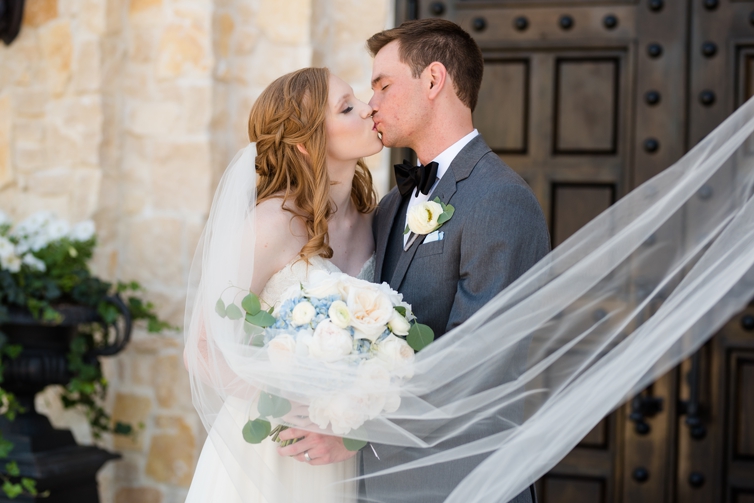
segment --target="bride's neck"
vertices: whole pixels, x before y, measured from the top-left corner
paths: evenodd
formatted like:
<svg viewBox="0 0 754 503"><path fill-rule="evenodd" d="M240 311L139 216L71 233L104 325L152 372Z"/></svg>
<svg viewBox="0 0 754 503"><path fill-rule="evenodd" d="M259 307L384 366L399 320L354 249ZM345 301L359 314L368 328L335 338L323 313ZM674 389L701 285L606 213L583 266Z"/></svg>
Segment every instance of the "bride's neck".
<svg viewBox="0 0 754 503"><path fill-rule="evenodd" d="M330 188L330 197L337 209L336 213L330 219L336 222L343 221L353 214L356 209L352 201L351 196L353 179L355 174L356 162L351 165L345 166L337 166L338 170L333 169L329 169L329 175L331 183Z"/></svg>

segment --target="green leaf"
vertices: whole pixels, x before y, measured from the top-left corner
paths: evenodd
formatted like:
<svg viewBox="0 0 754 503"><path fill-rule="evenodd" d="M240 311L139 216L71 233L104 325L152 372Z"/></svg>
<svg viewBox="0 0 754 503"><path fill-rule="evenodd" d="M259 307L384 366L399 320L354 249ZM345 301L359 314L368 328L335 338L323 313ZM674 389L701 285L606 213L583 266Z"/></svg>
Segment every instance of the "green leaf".
<svg viewBox="0 0 754 503"><path fill-rule="evenodd" d="M25 477L21 479L21 483L24 488L33 496L36 496L38 492L36 486L36 481L30 478Z"/></svg>
<svg viewBox="0 0 754 503"><path fill-rule="evenodd" d="M291 404L287 399L274 395L262 392L258 404L258 410L261 416L268 417L278 418L283 416L291 411Z"/></svg>
<svg viewBox="0 0 754 503"><path fill-rule="evenodd" d="M13 461L6 464L5 467L6 472L9 476L16 477L20 475L20 471L16 462L14 461Z"/></svg>
<svg viewBox="0 0 754 503"><path fill-rule="evenodd" d="M246 321L244 321L243 326L244 333L247 335L252 335L254 332L254 326L250 324Z"/></svg>
<svg viewBox="0 0 754 503"><path fill-rule="evenodd" d="M22 494L23 490L22 486L19 484L15 484L7 480L3 484L2 489L8 497L12 499Z"/></svg>
<svg viewBox="0 0 754 503"><path fill-rule="evenodd" d="M245 319L249 323L256 326L264 328L274 325L276 320L272 315L265 311L260 311L255 315L247 315Z"/></svg>
<svg viewBox="0 0 754 503"><path fill-rule="evenodd" d="M253 336L251 341L251 345L255 347L260 347L260 348L264 346L264 334L257 334Z"/></svg>
<svg viewBox="0 0 754 503"><path fill-rule="evenodd" d="M226 310L225 305L222 299L218 299L217 304L216 302L215 310L218 315L222 317L226 317Z"/></svg>
<svg viewBox="0 0 754 503"><path fill-rule="evenodd" d="M252 292L244 297L241 304L243 308L248 314L255 315L260 312L261 308L261 304L259 298Z"/></svg>
<svg viewBox="0 0 754 503"><path fill-rule="evenodd" d="M406 317L406 312L407 314L406 308L403 306L395 306L394 308L401 316Z"/></svg>
<svg viewBox="0 0 754 503"><path fill-rule="evenodd" d="M18 357L21 353L24 348L20 345L13 344L3 347L3 351L9 358L14 359Z"/></svg>
<svg viewBox="0 0 754 503"><path fill-rule="evenodd" d="M120 435L130 435L133 431L133 427L129 424L118 421L115 424L113 428L113 433Z"/></svg>
<svg viewBox="0 0 754 503"><path fill-rule="evenodd" d="M347 438L343 438L343 442L346 449L353 452L358 451L367 445L368 442L363 440L359 440Z"/></svg>
<svg viewBox="0 0 754 503"><path fill-rule="evenodd" d="M409 233L410 231L409 225L406 225L405 229L404 230L403 235L405 235Z"/></svg>
<svg viewBox="0 0 754 503"><path fill-rule="evenodd" d="M434 339L434 334L431 328L425 324L414 323L409 330L406 340L410 347L411 347L417 352L430 344Z"/></svg>
<svg viewBox="0 0 754 503"><path fill-rule="evenodd" d="M229 304L226 309L226 316L231 320L235 320L242 319L243 315L240 308L235 304Z"/></svg>
<svg viewBox="0 0 754 503"><path fill-rule="evenodd" d="M255 444L261 443L264 439L268 437L271 431L271 423L262 419L255 419L246 423L242 430L243 439L248 443Z"/></svg>

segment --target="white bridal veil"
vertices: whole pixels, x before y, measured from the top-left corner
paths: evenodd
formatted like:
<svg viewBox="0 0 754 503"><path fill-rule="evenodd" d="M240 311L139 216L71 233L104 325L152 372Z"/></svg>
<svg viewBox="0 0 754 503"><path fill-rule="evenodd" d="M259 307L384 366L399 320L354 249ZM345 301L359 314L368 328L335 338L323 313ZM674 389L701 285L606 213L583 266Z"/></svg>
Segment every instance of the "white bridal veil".
<svg viewBox="0 0 754 503"><path fill-rule="evenodd" d="M754 297L754 100L750 100L673 166L637 188L566 241L464 323L416 355L415 376L403 386L401 408L367 423L351 436L381 444L422 449L426 455L409 464L391 467L388 471L398 471L485 453L487 457L447 498L448 503L507 501L551 469L607 414L692 353ZM270 363L263 349L250 345L241 323L217 316L214 305L228 285L250 286L253 260L255 197L254 144L238 153L221 181L195 258L187 314L185 340L194 403L229 473L250 480L273 503L295 501L260 458L248 465L240 423L220 428L216 420L228 400L250 404L262 388L303 404L332 390L342 376L317 368L298 366L283 368ZM405 500L415 499L423 487L419 480ZM525 359L511 357L523 348L529 348ZM230 289L222 297L227 300L241 290Z"/></svg>

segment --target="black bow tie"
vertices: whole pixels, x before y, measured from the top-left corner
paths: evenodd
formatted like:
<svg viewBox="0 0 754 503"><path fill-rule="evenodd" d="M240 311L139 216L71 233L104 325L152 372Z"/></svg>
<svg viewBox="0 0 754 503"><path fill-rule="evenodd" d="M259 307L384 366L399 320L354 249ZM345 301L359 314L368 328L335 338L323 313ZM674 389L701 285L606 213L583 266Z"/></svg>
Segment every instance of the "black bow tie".
<svg viewBox="0 0 754 503"><path fill-rule="evenodd" d="M398 164L394 165L394 169L397 186L402 197L411 193L414 188L417 188L416 195L420 192L427 196L437 178L438 162L431 162L425 166L421 165L417 166L412 165L405 159L402 164Z"/></svg>

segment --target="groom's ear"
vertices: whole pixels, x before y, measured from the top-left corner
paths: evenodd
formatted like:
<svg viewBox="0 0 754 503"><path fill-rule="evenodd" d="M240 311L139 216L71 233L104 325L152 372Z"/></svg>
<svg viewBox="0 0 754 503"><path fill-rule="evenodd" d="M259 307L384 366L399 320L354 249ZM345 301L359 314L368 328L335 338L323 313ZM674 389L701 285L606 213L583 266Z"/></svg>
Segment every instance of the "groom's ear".
<svg viewBox="0 0 754 503"><path fill-rule="evenodd" d="M444 87L447 80L447 70L443 64L439 62L432 62L425 70L427 78L429 90L428 98L432 99L436 98Z"/></svg>

